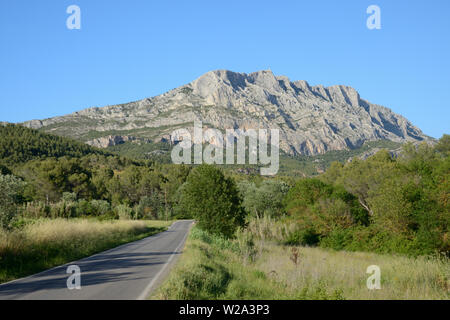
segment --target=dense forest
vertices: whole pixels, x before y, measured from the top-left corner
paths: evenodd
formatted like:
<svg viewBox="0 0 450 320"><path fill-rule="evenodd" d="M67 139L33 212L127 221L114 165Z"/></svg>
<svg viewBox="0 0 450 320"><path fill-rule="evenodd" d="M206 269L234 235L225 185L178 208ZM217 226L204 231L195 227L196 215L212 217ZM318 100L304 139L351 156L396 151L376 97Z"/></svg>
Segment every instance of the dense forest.
<svg viewBox="0 0 450 320"><path fill-rule="evenodd" d="M71 157L79 157L90 154L107 154L106 152L89 146L83 143L70 139L54 135L39 132L39 131L12 124L0 125L0 164L14 165L18 163L22 163L31 160L52 157L60 157L64 156Z"/></svg>
<svg viewBox="0 0 450 320"><path fill-rule="evenodd" d="M449 202L450 184L450 136L444 135L435 146L424 144L419 146L405 145L401 154L395 158L388 151L381 151L366 160L354 159L350 162L334 162L326 172L316 177L306 178L302 176L265 178L258 175L238 174L215 167L163 164L153 161L132 159L99 150L74 141L14 125L0 126L0 223L4 230L19 228L30 220L42 218L67 218L84 217L98 219L170 219L184 217L194 217L211 232L232 238L235 232L243 228L254 229L265 227L260 233L269 239L286 244L297 244L349 250L401 253L411 255L450 253L450 213Z"/></svg>

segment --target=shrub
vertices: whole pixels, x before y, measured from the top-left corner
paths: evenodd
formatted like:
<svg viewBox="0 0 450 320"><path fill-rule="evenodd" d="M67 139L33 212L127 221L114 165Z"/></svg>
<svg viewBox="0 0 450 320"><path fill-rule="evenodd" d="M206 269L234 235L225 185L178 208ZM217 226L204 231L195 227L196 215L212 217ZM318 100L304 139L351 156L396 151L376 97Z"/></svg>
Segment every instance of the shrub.
<svg viewBox="0 0 450 320"><path fill-rule="evenodd" d="M104 200L91 200L90 203L91 207L92 206L94 214L97 216L106 215L110 213L111 211L111 206L109 202Z"/></svg>
<svg viewBox="0 0 450 320"><path fill-rule="evenodd" d="M248 213L254 215L261 217L261 216L280 217L285 213L283 201L290 187L283 181L270 180L266 180L262 182L260 187L256 187L255 183L244 182L240 182L238 186L243 199L243 205Z"/></svg>
<svg viewBox="0 0 450 320"><path fill-rule="evenodd" d="M284 242L284 244L289 245L304 245L313 246L318 244L320 240L320 235L313 230L314 229L307 229L301 230L297 230L289 234Z"/></svg>
<svg viewBox="0 0 450 320"><path fill-rule="evenodd" d="M133 219L134 217L134 213L132 209L128 205L124 205L122 204L115 207L115 211L121 220L126 220Z"/></svg>
<svg viewBox="0 0 450 320"><path fill-rule="evenodd" d="M77 194L75 193L68 192L64 192L62 198L65 201L69 202L73 202L77 201Z"/></svg>
<svg viewBox="0 0 450 320"><path fill-rule="evenodd" d="M89 201L85 200L79 200L77 203L76 211L76 215L79 217L84 216L91 216L95 215L95 209Z"/></svg>

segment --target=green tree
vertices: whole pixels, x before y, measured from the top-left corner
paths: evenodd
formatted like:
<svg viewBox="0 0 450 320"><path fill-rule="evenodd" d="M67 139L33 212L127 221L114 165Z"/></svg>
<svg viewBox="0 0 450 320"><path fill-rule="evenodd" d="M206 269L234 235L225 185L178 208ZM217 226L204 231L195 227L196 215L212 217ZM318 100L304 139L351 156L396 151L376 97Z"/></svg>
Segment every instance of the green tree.
<svg viewBox="0 0 450 320"><path fill-rule="evenodd" d="M114 172L112 169L108 168L100 168L93 173L92 179L92 183L94 187L96 192L96 196L98 199L111 200L110 194L109 194L108 190L108 186L110 181L114 176Z"/></svg>
<svg viewBox="0 0 450 320"><path fill-rule="evenodd" d="M17 205L21 200L21 193L25 185L25 182L18 178L12 175L4 175L0 174L0 227L6 229L10 229L13 221L16 217L17 213Z"/></svg>
<svg viewBox="0 0 450 320"><path fill-rule="evenodd" d="M242 200L239 195L235 182L232 179L225 177L221 170L209 165L201 165L191 171L182 190L181 206L198 221L199 227L214 234L220 234L228 237L232 237L237 227L245 225L245 212L242 206Z"/></svg>
<svg viewBox="0 0 450 320"><path fill-rule="evenodd" d="M241 181L238 185L243 198L243 205L248 213L260 217L265 215L273 217L278 217L284 214L284 205L283 201L290 187L284 181L270 180L264 180L258 188L253 182Z"/></svg>
<svg viewBox="0 0 450 320"><path fill-rule="evenodd" d="M437 146L436 144L435 149L436 151L445 155L449 155L450 153L450 135L446 134L444 134L439 140Z"/></svg>

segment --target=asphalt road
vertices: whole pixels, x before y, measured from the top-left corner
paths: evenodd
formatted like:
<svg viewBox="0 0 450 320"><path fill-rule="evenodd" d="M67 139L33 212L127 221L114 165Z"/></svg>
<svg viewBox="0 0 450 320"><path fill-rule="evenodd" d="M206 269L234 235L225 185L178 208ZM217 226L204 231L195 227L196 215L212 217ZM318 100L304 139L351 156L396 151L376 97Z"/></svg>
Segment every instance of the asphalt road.
<svg viewBox="0 0 450 320"><path fill-rule="evenodd" d="M168 230L159 234L106 251L98 254L21 279L0 285L0 300L134 300L147 298L168 273L175 260L180 254L193 221L177 221ZM80 278L81 289L68 289L67 283L71 274L66 273L69 266L76 265L81 269ZM76 281L68 281L73 285Z"/></svg>

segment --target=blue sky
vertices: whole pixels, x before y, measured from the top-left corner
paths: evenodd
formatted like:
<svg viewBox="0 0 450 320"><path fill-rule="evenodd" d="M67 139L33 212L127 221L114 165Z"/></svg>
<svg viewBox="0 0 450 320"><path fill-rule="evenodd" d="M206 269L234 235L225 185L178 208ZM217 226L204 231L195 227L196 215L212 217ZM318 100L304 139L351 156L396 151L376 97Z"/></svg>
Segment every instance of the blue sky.
<svg viewBox="0 0 450 320"><path fill-rule="evenodd" d="M250 72L270 68L276 75L286 75L292 80L306 80L312 85L346 84L357 89L362 97L373 103L384 105L405 116L429 135L439 138L444 133L449 133L450 105L450 1L365 0L295 1L228 1L78 0L47 0L43 1L1 0L0 5L0 121L16 122L62 115L93 106L102 106L132 101L160 94L191 81L208 71L216 69L227 69L239 72ZM381 8L381 30L370 30L366 27L367 7L373 3ZM70 30L66 28L67 7L74 4L81 8L81 30Z"/></svg>

